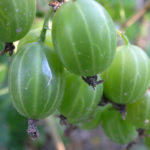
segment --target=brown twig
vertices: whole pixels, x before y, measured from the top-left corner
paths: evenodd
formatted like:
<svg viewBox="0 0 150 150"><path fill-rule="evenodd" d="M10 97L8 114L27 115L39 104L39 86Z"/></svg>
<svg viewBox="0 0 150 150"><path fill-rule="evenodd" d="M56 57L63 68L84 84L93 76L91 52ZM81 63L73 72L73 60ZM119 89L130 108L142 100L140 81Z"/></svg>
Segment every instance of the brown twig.
<svg viewBox="0 0 150 150"><path fill-rule="evenodd" d="M150 9L150 1L148 1L143 7L143 8L131 17L126 23L122 25L121 29L123 29L132 25L133 24L143 16L148 9Z"/></svg>

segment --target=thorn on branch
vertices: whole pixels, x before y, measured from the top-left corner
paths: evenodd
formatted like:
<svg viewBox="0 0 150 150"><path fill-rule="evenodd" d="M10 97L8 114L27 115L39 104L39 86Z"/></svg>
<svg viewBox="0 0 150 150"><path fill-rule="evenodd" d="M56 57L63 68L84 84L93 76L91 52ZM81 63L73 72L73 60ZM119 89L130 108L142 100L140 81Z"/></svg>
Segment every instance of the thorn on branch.
<svg viewBox="0 0 150 150"><path fill-rule="evenodd" d="M1 56L8 52L10 57L11 55L12 57L15 47L13 44L14 43L5 43L4 51L3 49L0 53L0 57Z"/></svg>

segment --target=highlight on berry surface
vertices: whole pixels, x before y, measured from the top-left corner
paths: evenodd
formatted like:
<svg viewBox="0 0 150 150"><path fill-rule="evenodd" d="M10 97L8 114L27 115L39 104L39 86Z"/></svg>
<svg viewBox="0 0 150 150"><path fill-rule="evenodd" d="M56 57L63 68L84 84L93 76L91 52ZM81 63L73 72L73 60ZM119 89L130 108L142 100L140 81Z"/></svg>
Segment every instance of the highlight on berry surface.
<svg viewBox="0 0 150 150"><path fill-rule="evenodd" d="M19 113L24 116L30 119L38 119L46 117L53 113L60 104L61 102L65 87L65 80L63 72L63 68L57 59L57 57L54 52L50 50L50 48L46 46L42 43L30 43L23 47L14 57L10 67L9 76L9 82L10 96L11 94L13 104ZM33 60L33 56L35 56L34 58Z"/></svg>

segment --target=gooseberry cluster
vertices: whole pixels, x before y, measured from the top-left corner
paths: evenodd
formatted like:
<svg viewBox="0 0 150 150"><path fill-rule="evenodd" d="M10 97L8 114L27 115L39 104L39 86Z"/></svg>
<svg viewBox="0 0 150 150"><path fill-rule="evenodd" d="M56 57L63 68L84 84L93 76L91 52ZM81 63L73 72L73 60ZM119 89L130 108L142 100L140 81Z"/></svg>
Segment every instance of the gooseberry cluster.
<svg viewBox="0 0 150 150"><path fill-rule="evenodd" d="M89 130L96 128L102 123L103 130L109 138L116 143L125 144L134 140L138 134L137 129L141 129L148 130L150 126L150 93L148 90L150 79L150 60L142 49L134 45L130 44L126 36L119 32L126 44L116 48L116 32L113 21L108 13L99 3L94 0L71 0L67 2L56 0L50 3L52 7L46 18L42 30L41 23L29 31L35 17L35 12L36 0L1 0L0 3L0 41L5 42L7 45L20 39L18 46L17 52L13 57L9 71L9 88L12 99L12 103L18 112L29 119L29 124L28 133L32 138L36 138L38 134L35 121L46 117L58 111L60 115L61 121L79 128ZM50 30L48 30L48 22L52 15L52 36ZM9 46L9 51L12 49Z"/></svg>

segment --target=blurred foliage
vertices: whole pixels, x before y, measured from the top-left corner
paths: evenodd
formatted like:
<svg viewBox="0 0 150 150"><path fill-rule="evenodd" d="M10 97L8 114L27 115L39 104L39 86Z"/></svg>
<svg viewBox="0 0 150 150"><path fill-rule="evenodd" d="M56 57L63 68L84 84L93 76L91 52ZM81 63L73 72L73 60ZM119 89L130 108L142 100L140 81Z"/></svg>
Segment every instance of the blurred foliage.
<svg viewBox="0 0 150 150"><path fill-rule="evenodd" d="M123 23L128 19L135 13L136 5L136 0L96 0L99 2L104 6L109 13L115 22L116 21L120 23Z"/></svg>
<svg viewBox="0 0 150 150"><path fill-rule="evenodd" d="M125 29L125 32L130 41L132 41L134 44L136 40L136 37L138 37L140 33L141 28L140 23L137 22L135 23L134 24L130 26Z"/></svg>
<svg viewBox="0 0 150 150"><path fill-rule="evenodd" d="M136 12L136 7L137 1L135 0L97 0L98 2L102 4L109 13L113 19L114 23L116 24L117 28L121 28L122 25L126 23L126 21L132 17ZM131 42L135 43L136 38L140 33L140 24L139 22L135 22L134 24L126 28L125 27L125 32Z"/></svg>
<svg viewBox="0 0 150 150"><path fill-rule="evenodd" d="M26 124L25 119L20 116L12 106L10 102L10 98L8 94L4 96L1 96L0 99L0 134L0 149L7 148L12 150L16 150L14 149L18 148L18 150L23 150L22 145L24 145L25 136L26 136L24 129L26 128Z"/></svg>

